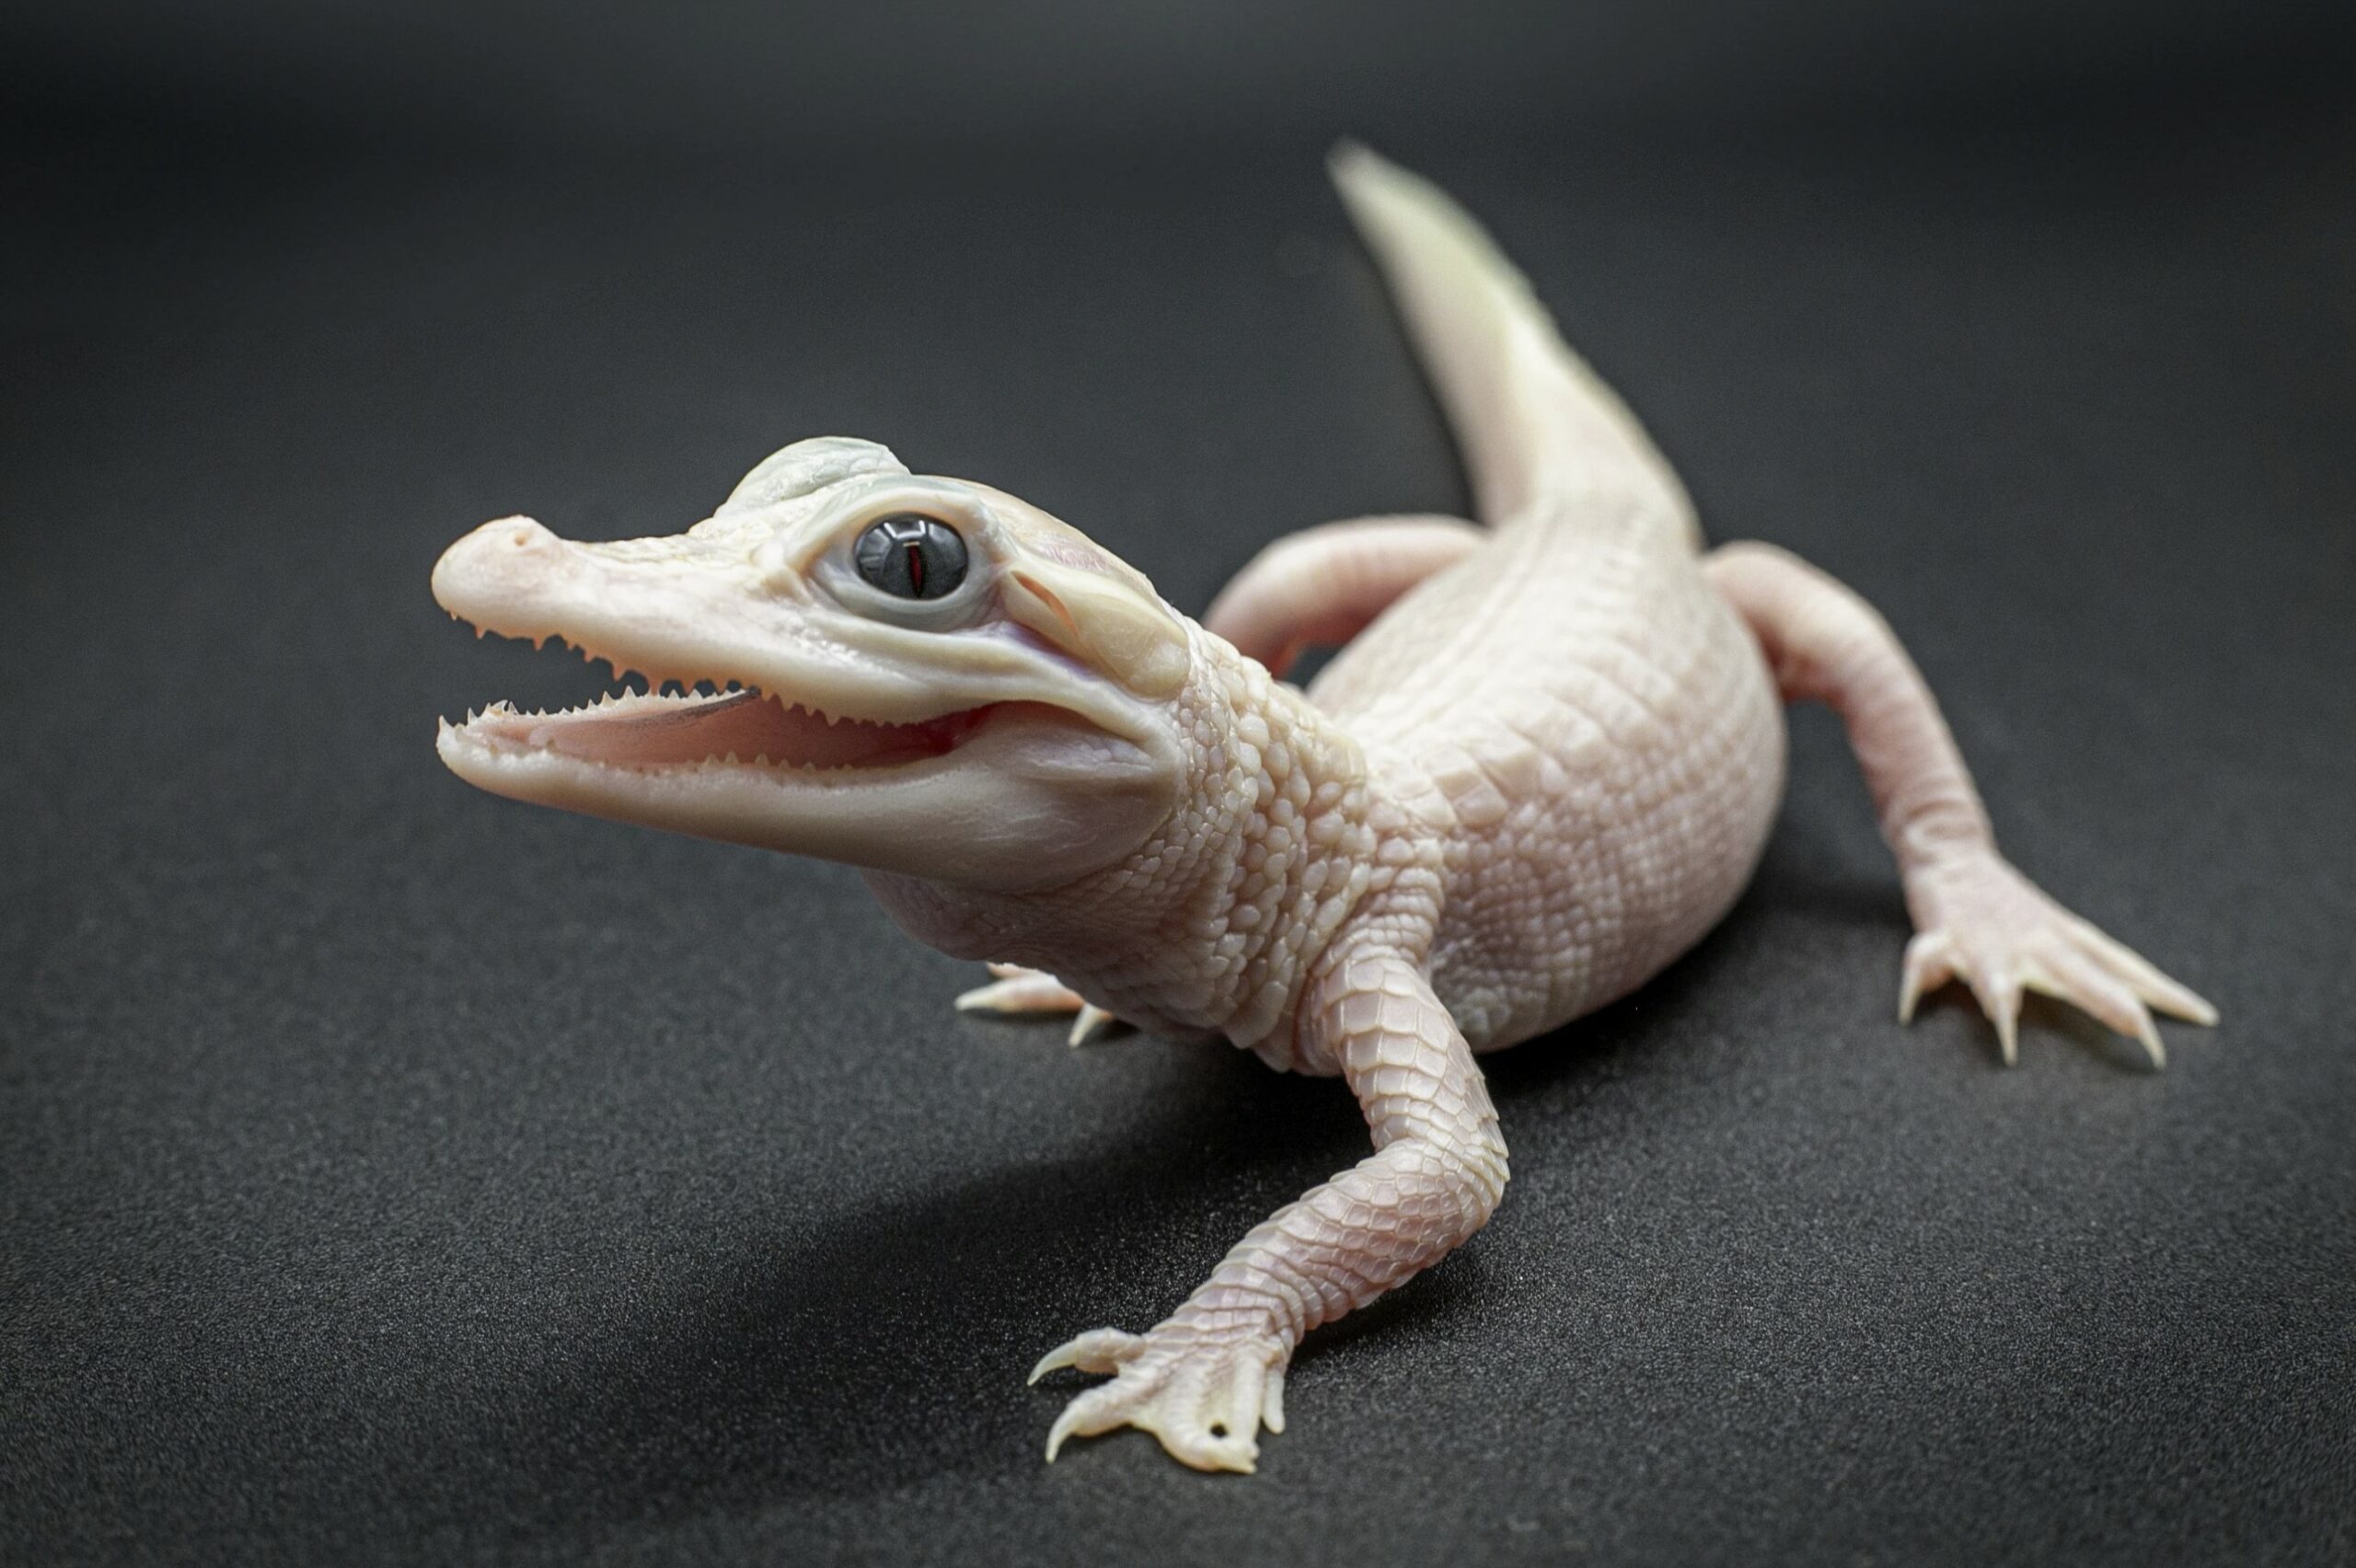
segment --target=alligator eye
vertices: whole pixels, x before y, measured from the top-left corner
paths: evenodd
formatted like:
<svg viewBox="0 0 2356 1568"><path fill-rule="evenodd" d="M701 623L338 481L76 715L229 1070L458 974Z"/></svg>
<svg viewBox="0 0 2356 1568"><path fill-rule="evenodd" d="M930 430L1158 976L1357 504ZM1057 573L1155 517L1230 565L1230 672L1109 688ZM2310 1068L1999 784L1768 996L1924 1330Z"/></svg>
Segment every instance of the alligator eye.
<svg viewBox="0 0 2356 1568"><path fill-rule="evenodd" d="M853 552L859 574L872 585L896 597L921 600L938 599L954 592L965 576L969 558L964 541L954 530L939 520L915 513L897 513L876 521L860 536Z"/></svg>

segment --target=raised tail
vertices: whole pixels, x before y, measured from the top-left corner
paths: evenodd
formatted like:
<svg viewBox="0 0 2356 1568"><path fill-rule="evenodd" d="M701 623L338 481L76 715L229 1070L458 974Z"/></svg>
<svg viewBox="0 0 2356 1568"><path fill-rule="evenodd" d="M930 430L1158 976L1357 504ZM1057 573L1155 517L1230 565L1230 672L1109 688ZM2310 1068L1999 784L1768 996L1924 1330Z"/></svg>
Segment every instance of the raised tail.
<svg viewBox="0 0 2356 1568"><path fill-rule="evenodd" d="M1482 521L1502 525L1541 509L1550 498L1611 496L1657 508L1698 544L1700 535L1685 489L1630 409L1567 345L1525 278L1467 213L1438 187L1354 143L1344 142L1329 159L1332 177L1356 225L1386 275L1405 325L1452 423Z"/></svg>

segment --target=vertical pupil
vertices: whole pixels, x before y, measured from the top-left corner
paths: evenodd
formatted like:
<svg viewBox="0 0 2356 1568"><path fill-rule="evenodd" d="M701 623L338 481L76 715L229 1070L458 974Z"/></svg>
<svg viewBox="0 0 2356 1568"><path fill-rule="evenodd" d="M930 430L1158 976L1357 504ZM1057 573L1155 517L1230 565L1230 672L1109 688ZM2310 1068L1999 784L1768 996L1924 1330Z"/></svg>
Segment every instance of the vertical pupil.
<svg viewBox="0 0 2356 1568"><path fill-rule="evenodd" d="M874 587L898 597L921 600L938 599L955 592L965 577L969 560L966 544L954 529L936 520L914 513L896 513L873 522L859 537L853 548L853 561L859 575Z"/></svg>

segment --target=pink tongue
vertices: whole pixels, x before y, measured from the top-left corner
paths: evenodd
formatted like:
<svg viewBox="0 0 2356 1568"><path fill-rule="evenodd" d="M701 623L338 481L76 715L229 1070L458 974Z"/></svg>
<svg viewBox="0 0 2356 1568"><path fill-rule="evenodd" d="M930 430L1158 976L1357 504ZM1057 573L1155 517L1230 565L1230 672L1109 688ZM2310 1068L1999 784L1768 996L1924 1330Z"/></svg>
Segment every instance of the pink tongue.
<svg viewBox="0 0 2356 1568"><path fill-rule="evenodd" d="M887 765L937 755L952 748L976 716L962 713L907 725L849 721L830 721L823 716L750 691L711 699L635 705L624 710L595 709L539 717L508 716L480 721L506 740L592 761L622 766L677 766L732 755L746 764L763 756L774 764L825 767Z"/></svg>

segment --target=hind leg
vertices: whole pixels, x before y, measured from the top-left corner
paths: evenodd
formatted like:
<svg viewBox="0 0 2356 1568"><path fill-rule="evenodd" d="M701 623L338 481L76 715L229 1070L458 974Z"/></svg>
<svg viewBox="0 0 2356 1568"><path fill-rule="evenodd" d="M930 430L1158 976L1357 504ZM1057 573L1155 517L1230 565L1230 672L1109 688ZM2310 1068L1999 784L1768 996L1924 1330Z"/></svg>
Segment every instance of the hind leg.
<svg viewBox="0 0 2356 1568"><path fill-rule="evenodd" d="M1841 715L1876 803L1883 836L1898 859L1917 933L1906 951L1899 1010L1908 1019L1923 992L1960 978L1995 1024L2005 1062L2016 1057L2016 1015L2024 989L2063 998L2143 1045L2156 1067L2165 1058L2150 1009L2208 1025L2217 1017L2210 1004L2044 894L1998 853L1984 807L1932 694L1886 622L1853 591L1784 551L1760 544L1736 544L1712 553L1704 573L1750 626L1787 700L1823 700Z"/></svg>
<svg viewBox="0 0 2356 1568"><path fill-rule="evenodd" d="M1345 644L1408 589L1470 553L1485 536L1476 524L1429 514L1355 519L1327 524L1281 537L1262 550L1218 595L1201 624L1280 676L1309 646Z"/></svg>

